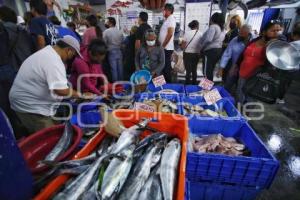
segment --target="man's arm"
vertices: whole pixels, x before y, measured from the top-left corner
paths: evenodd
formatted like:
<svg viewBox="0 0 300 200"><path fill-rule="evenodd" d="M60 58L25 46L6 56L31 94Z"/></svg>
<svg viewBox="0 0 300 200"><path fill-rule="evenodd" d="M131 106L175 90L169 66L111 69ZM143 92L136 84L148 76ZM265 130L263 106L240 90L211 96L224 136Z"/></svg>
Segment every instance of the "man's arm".
<svg viewBox="0 0 300 200"><path fill-rule="evenodd" d="M136 40L135 43L135 49L136 53L140 48L141 46L141 40Z"/></svg>
<svg viewBox="0 0 300 200"><path fill-rule="evenodd" d="M53 90L56 95L64 97L65 96L67 96L73 98L79 98L81 95L76 91L70 88L66 88L68 89L57 89Z"/></svg>
<svg viewBox="0 0 300 200"><path fill-rule="evenodd" d="M46 46L46 42L44 36L40 35L38 35L36 39L37 39L36 43L37 41L37 49L39 50L45 47Z"/></svg>
<svg viewBox="0 0 300 200"><path fill-rule="evenodd" d="M169 27L167 33L167 35L162 45L163 48L165 48L170 41L173 36L173 34L175 30L173 27Z"/></svg>

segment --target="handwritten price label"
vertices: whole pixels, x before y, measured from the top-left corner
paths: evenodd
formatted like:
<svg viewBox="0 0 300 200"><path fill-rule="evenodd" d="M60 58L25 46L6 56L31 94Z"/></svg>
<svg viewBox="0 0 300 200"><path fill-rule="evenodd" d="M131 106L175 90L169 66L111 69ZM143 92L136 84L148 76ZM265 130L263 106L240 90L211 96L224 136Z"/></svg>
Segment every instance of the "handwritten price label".
<svg viewBox="0 0 300 200"><path fill-rule="evenodd" d="M199 84L199 86L203 88L205 90L211 90L214 85L214 82L209 80L205 78L202 78Z"/></svg>
<svg viewBox="0 0 300 200"><path fill-rule="evenodd" d="M155 108L149 105L137 102L135 102L134 107L134 109L139 110L141 110L151 112L155 112Z"/></svg>
<svg viewBox="0 0 300 200"><path fill-rule="evenodd" d="M210 91L205 93L204 96L204 98L207 104L210 105L214 104L215 103L221 99L222 99L222 98L218 90L216 89L214 89Z"/></svg>
<svg viewBox="0 0 300 200"><path fill-rule="evenodd" d="M159 76L155 78L152 80L155 87L159 87L165 85L166 83L165 79L163 75Z"/></svg>

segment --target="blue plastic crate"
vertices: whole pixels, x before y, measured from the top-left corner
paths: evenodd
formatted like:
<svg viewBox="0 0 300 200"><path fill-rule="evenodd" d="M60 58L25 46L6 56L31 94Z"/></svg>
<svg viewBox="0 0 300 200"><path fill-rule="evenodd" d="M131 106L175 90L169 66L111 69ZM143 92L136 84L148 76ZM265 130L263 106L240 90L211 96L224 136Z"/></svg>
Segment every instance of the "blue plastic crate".
<svg viewBox="0 0 300 200"><path fill-rule="evenodd" d="M228 98L231 102L231 103L235 104L235 100L231 95L224 87L219 86L215 86L211 89L215 89L216 88L219 92L222 98ZM186 95L188 96L192 96L191 92L192 93L197 92L203 90L200 86L196 85L186 85L185 87Z"/></svg>
<svg viewBox="0 0 300 200"><path fill-rule="evenodd" d="M102 100L103 99L99 98L97 99L96 99L90 102L78 103L70 101L69 102L73 109L73 113L82 112L86 112L94 110L98 110L97 109Z"/></svg>
<svg viewBox="0 0 300 200"><path fill-rule="evenodd" d="M162 90L162 88L164 89L168 89L173 90L180 94L185 94L185 88L183 84L166 84L161 87L157 87L157 89L152 82L148 85L148 91L154 93L158 92Z"/></svg>
<svg viewBox="0 0 300 200"><path fill-rule="evenodd" d="M214 120L200 120L195 118L189 121L190 132L199 136L220 133L226 137L233 137L242 142L247 148L251 152L251 156L229 156L221 154L188 152L187 159L186 177L190 180L195 182L208 181L212 181L222 183L236 184L246 186L250 186L264 188L269 188L279 168L279 163L273 155L268 151L266 147L253 130L247 122L236 120L226 120L222 119Z"/></svg>
<svg viewBox="0 0 300 200"><path fill-rule="evenodd" d="M100 113L97 111L89 111L91 112L87 112L77 113L72 116L71 120L70 120L73 125L76 125L82 128L84 128L84 126L95 125L97 125L101 123L102 119ZM81 124L79 122L80 120Z"/></svg>
<svg viewBox="0 0 300 200"><path fill-rule="evenodd" d="M207 182L196 182L186 181L185 198L185 200L255 200L262 190L258 188L254 187L249 187L233 185L229 185Z"/></svg>
<svg viewBox="0 0 300 200"><path fill-rule="evenodd" d="M181 114L182 112L182 108L180 98L178 95L170 94L162 94L146 93L142 93L140 94L139 95L139 99L138 97L137 102L143 102L144 100L156 98L161 99L165 99L173 102L176 103L178 109L178 113L175 114Z"/></svg>
<svg viewBox="0 0 300 200"><path fill-rule="evenodd" d="M208 116L196 115L193 116L197 116L200 120L201 118L212 119L217 118L232 119L236 119L240 120L244 119L240 113L236 108L231 102L230 100L225 98L220 100L217 103L216 101L216 105L207 105L205 99L202 97L198 96L186 97L188 96L184 96L182 97L181 98L181 102L182 104L187 103L193 105L198 105L204 108L205 109L209 109L213 111L219 110L223 110L226 112L227 116L212 117ZM181 114L191 118L191 115L189 114L184 113L183 104L181 109L182 113Z"/></svg>

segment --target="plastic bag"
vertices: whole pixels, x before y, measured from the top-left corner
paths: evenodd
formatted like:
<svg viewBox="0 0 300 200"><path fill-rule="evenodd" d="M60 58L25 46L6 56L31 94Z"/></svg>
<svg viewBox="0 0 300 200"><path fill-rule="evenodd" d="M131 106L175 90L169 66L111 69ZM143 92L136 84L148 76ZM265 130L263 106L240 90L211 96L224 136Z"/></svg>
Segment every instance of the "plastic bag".
<svg viewBox="0 0 300 200"><path fill-rule="evenodd" d="M173 71L174 71L178 73L185 73L185 68L183 60L183 52L174 51L173 55L172 56L172 61Z"/></svg>

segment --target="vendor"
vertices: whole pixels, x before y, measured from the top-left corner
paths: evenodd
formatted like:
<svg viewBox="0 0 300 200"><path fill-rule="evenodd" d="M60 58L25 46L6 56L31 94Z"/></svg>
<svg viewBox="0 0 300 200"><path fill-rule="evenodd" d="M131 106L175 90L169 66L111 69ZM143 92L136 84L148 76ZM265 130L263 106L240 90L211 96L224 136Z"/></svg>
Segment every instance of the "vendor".
<svg viewBox="0 0 300 200"><path fill-rule="evenodd" d="M144 69L149 70L151 73L153 77L155 77L161 75L165 65L165 55L163 47L160 46L155 33L153 30L148 30L145 35L145 41L140 49L137 51L135 59L136 68L137 70Z"/></svg>
<svg viewBox="0 0 300 200"><path fill-rule="evenodd" d="M79 93L69 87L66 75L66 69L64 63L73 58L78 53L79 55L80 47L79 42L71 36L66 36L59 40L55 46L51 46L49 45L27 58L21 66L9 94L10 101L12 109L16 111L17 115L23 124L31 134L39 130L55 125L56 123L52 118L56 113L58 103L66 96L75 98L79 97Z"/></svg>
<svg viewBox="0 0 300 200"><path fill-rule="evenodd" d="M73 88L78 89L79 87L78 83L78 79L83 75L91 75L90 77L86 76L82 78L80 88L81 92L87 92L92 93L97 95L101 95L100 87L104 82L103 78L105 76L102 70L101 64L105 57L107 52L107 48L104 42L100 39L94 39L89 44L88 48L82 50L83 57L77 57L74 61L72 65L70 81L72 84ZM96 77L98 75L103 77Z"/></svg>

